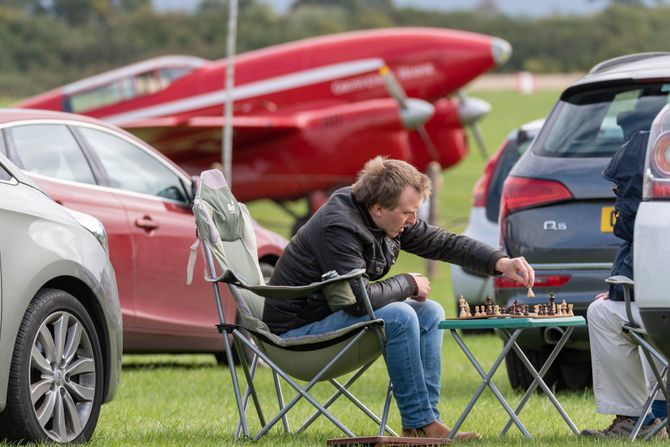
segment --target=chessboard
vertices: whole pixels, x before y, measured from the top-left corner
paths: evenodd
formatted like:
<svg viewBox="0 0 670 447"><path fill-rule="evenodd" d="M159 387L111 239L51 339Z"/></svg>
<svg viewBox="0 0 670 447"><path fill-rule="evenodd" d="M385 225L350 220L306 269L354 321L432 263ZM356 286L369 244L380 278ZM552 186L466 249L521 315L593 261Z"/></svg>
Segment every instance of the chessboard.
<svg viewBox="0 0 670 447"><path fill-rule="evenodd" d="M487 295L485 299L485 304L475 306L472 310L470 305L462 295L458 301L459 305L459 313L457 317L446 319L451 320L488 319L493 318L532 318L536 319L551 318L561 318L574 316L573 308L573 304L569 304L564 300L558 303L553 292L549 296L548 302L535 304L531 306L519 303L517 299L508 308L501 308L498 304L493 304L491 298Z"/></svg>

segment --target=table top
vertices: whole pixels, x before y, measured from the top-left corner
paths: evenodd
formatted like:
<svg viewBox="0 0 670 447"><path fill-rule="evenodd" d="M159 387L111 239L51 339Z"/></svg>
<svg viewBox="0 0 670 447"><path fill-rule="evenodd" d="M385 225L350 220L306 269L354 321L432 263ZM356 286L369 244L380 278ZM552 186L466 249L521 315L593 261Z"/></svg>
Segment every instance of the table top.
<svg viewBox="0 0 670 447"><path fill-rule="evenodd" d="M586 320L580 316L572 317L546 318L498 318L476 319L464 319L444 320L439 323L438 328L446 330L457 329L511 329L541 327L565 327L569 326L580 327L586 326Z"/></svg>

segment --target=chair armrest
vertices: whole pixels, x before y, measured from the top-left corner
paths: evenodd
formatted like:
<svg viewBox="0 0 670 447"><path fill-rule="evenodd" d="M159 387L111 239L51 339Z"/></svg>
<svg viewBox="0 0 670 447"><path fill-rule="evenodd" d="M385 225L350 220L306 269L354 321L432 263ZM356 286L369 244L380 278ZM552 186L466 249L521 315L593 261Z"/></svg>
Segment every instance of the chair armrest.
<svg viewBox="0 0 670 447"><path fill-rule="evenodd" d="M633 327L639 327L633 320L631 305L630 291L634 286L634 281L631 279L623 275L617 275L607 278L605 281L610 284L619 285L623 286L624 292L624 297L626 314L628 319L628 326Z"/></svg>
<svg viewBox="0 0 670 447"><path fill-rule="evenodd" d="M237 275L233 271L228 270L218 277L206 277L207 281L212 282L223 282L246 289L266 298L281 299L290 299L302 297L319 290L330 284L360 278L365 273L365 269L355 269L347 273L324 281L311 283L303 286L284 286L262 285L250 285L246 283Z"/></svg>
<svg viewBox="0 0 670 447"><path fill-rule="evenodd" d="M631 279L623 275L615 275L617 276L612 276L606 279L605 281L610 284L623 285L628 285L633 288L634 283L635 282Z"/></svg>

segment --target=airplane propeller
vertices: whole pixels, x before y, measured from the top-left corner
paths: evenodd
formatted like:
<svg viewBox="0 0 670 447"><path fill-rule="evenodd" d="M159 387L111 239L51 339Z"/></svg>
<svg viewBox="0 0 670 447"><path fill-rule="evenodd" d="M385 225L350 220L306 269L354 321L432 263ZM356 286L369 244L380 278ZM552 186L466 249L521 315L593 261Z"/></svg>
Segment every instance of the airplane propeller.
<svg viewBox="0 0 670 447"><path fill-rule="evenodd" d="M479 127L476 122L491 111L491 105L487 102L481 99L466 96L462 91L459 91L457 95L459 99L459 115L461 123L465 126L468 126L483 159L486 160L488 156L484 141Z"/></svg>
<svg viewBox="0 0 670 447"><path fill-rule="evenodd" d="M425 128L424 123L434 115L435 109L431 103L420 99L412 98L408 98L402 86L388 66L383 66L379 71L387 91L389 95L397 101L400 107L401 122L406 129L416 130L424 144L431 158L437 161L440 160L439 154L428 133Z"/></svg>

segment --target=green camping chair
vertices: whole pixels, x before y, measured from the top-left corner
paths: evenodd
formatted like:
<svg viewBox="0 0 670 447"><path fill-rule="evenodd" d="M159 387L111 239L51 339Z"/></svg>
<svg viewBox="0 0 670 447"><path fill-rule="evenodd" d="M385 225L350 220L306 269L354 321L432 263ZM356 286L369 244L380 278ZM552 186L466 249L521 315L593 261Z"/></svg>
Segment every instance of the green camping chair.
<svg viewBox="0 0 670 447"><path fill-rule="evenodd" d="M233 366L232 340L243 369L247 385L246 391L242 397L235 367L229 367L239 416L236 438L250 436L245 413L251 396L261 427L254 439L259 439L281 419L286 432L290 432L286 414L302 397L315 407L316 411L296 432L302 431L322 414L351 438L355 434L327 410L339 396L345 396L378 425L380 437L385 432L397 436L386 424L390 403L392 387L389 383L382 418L378 417L364 405L349 391L349 387L364 373L379 356L384 354L385 340L383 319L376 319L367 294L365 300L369 320L330 333L284 339L272 333L261 319L266 298L285 299L301 297L323 289L331 307L341 307L356 301L349 284L351 280L362 281L363 269L317 283L296 287L266 285L258 263L256 241L248 210L234 198L220 170L210 170L202 173L193 206L199 240L207 267L206 280L212 282L220 324L216 325L223 338L228 364ZM272 369L279 411L270 421L266 422L253 382L260 359ZM226 283L236 304L238 315L236 324L226 323L219 283ZM320 381L329 381L337 391L321 405L309 393L313 386ZM289 403L284 402L279 376L298 393ZM346 382L340 383L335 378L356 371ZM250 365L243 351L245 347L253 353ZM303 386L297 383L294 378L308 383Z"/></svg>
<svg viewBox="0 0 670 447"><path fill-rule="evenodd" d="M621 285L623 289L626 314L629 322L623 325L622 331L628 335L631 341L639 346L649 365L651 370L655 377L657 383L652 388L644 405L643 416L638 421L630 435L630 440L636 439L645 419L644 415L648 413L659 390L664 394L667 400L667 391L663 385L668 371L668 361L649 341L645 330L641 328L634 322L633 315L631 308L631 291L634 287L634 283L632 279L622 275L608 277L605 281L609 284ZM645 441L651 439L659 431L664 427L668 425L668 419L666 418L657 427L644 438Z"/></svg>

